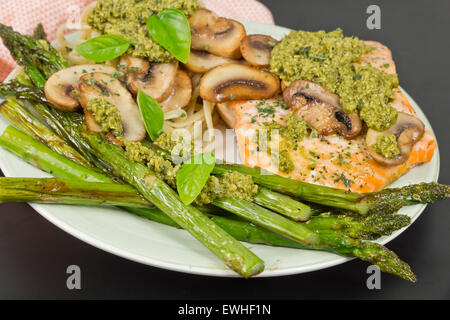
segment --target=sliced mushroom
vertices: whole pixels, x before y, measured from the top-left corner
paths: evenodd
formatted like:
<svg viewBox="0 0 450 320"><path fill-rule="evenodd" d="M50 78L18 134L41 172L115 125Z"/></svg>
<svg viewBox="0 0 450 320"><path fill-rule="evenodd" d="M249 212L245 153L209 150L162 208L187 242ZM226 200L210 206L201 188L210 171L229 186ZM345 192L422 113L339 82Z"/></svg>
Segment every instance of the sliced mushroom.
<svg viewBox="0 0 450 320"><path fill-rule="evenodd" d="M208 53L209 52L195 50L191 50L188 62L185 64L186 68L193 72L200 73L204 73L218 66L223 65L229 63L236 63L239 61L234 59L219 56Z"/></svg>
<svg viewBox="0 0 450 320"><path fill-rule="evenodd" d="M237 123L237 115L235 111L229 105L229 103L219 103L221 104L217 104L217 109L222 119L226 124L229 128L235 128Z"/></svg>
<svg viewBox="0 0 450 320"><path fill-rule="evenodd" d="M52 75L48 80L45 85L44 91L47 99L58 108L67 111L75 111L79 106L79 102L74 91L78 87L78 82L81 76L94 72L101 72L109 74L113 74L116 70L115 68L103 65L82 65L64 69Z"/></svg>
<svg viewBox="0 0 450 320"><path fill-rule="evenodd" d="M196 50L206 51L216 55L236 59L241 59L240 44L242 40L246 35L245 27L240 23L234 20L218 17L211 11L206 9L199 9L190 17L189 21L192 31L192 38L191 47Z"/></svg>
<svg viewBox="0 0 450 320"><path fill-rule="evenodd" d="M409 158L414 145L422 138L425 132L425 126L419 119L411 115L399 111L396 123L387 130L383 132L379 132L373 129L369 129L366 136L366 145L371 156L379 163L386 166L393 166L405 163ZM378 153L377 153L373 147L377 142L378 138L384 135L394 135L397 139L397 144L400 154L396 157L389 159Z"/></svg>
<svg viewBox="0 0 450 320"><path fill-rule="evenodd" d="M200 82L200 96L204 99L211 102L225 102L233 100L252 100L267 99L272 97L279 92L280 84L279 79L270 73L250 66L239 64L227 64L211 70L204 75Z"/></svg>
<svg viewBox="0 0 450 320"><path fill-rule="evenodd" d="M167 99L172 91L178 67L178 63L169 64L151 63L147 60L128 56L124 56L121 60L120 64L124 66L127 72L127 85L130 91L134 94L138 93L139 89L159 102L161 102Z"/></svg>
<svg viewBox="0 0 450 320"><path fill-rule="evenodd" d="M256 34L254 35L248 35L242 40L240 48L242 55L246 61L252 65L262 67L268 67L270 64L270 59L272 50L278 41L270 36L264 35Z"/></svg>
<svg viewBox="0 0 450 320"><path fill-rule="evenodd" d="M340 104L340 98L326 89L315 83L301 80L291 83L289 87L285 89L283 95L285 103L292 107L296 115L305 121L321 135L329 135L334 133L338 133L347 139L352 139L358 136L362 129L362 121L356 113L352 114L346 114Z"/></svg>
<svg viewBox="0 0 450 320"><path fill-rule="evenodd" d="M144 139L146 135L146 129L137 105L129 91L123 86L119 80L106 73L96 72L84 75L80 79L80 83L78 87L78 91L80 96L80 101L85 113L88 130L92 132L101 132L101 127L96 123L92 114L87 108L87 104L94 99L102 98L111 103L117 107L121 115L124 132L124 139L127 141L140 141Z"/></svg>
<svg viewBox="0 0 450 320"><path fill-rule="evenodd" d="M179 70L177 73L174 86L170 95L166 100L160 103L161 106L165 112L171 110L183 108L187 106L191 100L192 96L192 83L191 79L187 73L183 71Z"/></svg>

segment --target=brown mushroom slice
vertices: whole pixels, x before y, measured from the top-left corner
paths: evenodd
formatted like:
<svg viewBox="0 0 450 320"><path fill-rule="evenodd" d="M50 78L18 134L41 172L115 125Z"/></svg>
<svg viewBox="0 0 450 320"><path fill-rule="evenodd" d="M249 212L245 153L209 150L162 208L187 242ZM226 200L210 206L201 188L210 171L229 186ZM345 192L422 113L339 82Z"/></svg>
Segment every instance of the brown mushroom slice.
<svg viewBox="0 0 450 320"><path fill-rule="evenodd" d="M85 75L80 78L80 83L78 87L78 91L80 96L80 101L85 113L87 126L89 131L97 132L101 132L101 127L96 123L92 114L87 108L88 102L94 99L102 98L111 103L117 107L121 115L124 132L124 139L127 141L140 141L144 139L146 135L146 129L138 107L129 91L123 86L119 80L106 73L95 72Z"/></svg>
<svg viewBox="0 0 450 320"><path fill-rule="evenodd" d="M421 120L407 113L399 112L397 122L387 130L383 132L379 132L373 129L369 129L366 136L366 145L372 158L379 163L386 166L393 166L405 163L409 158L414 145L424 136L425 131L425 127ZM378 138L383 135L394 135L397 139L397 144L400 154L396 157L389 159L378 153L377 153L373 147L377 142Z"/></svg>
<svg viewBox="0 0 450 320"><path fill-rule="evenodd" d="M241 43L240 49L243 57L246 61L252 65L260 67L268 67L270 64L270 59L272 50L278 41L270 36L264 35L257 34L253 35L249 35L244 38Z"/></svg>
<svg viewBox="0 0 450 320"><path fill-rule="evenodd" d="M64 69L57 72L50 77L46 83L44 89L46 97L54 106L62 110L69 111L76 111L79 106L79 102L74 91L77 88L80 77L86 74L94 72L101 72L109 74L113 74L116 70L115 68L103 65L81 65Z"/></svg>
<svg viewBox="0 0 450 320"><path fill-rule="evenodd" d="M277 77L266 71L242 64L227 64L208 71L202 78L200 82L200 96L205 100L212 102L225 102L235 100L254 100L267 99L272 97L278 93L280 86L280 82Z"/></svg>
<svg viewBox="0 0 450 320"><path fill-rule="evenodd" d="M135 95L138 93L139 89L159 102L161 102L167 99L171 93L175 82L175 79L178 68L178 63L170 63L165 64L159 63L151 63L147 60L127 56L122 58L120 64L125 66L127 73L127 85L130 91Z"/></svg>
<svg viewBox="0 0 450 320"><path fill-rule="evenodd" d="M189 21L192 32L192 38L191 47L196 50L206 51L216 55L236 59L241 59L240 44L242 40L246 35L245 27L240 23L234 20L218 17L211 11L206 9L199 9L190 17Z"/></svg>
<svg viewBox="0 0 450 320"><path fill-rule="evenodd" d="M283 95L285 103L292 107L296 115L305 121L321 135L328 135L337 133L348 139L356 138L362 132L362 121L356 113L352 114L346 114L340 104L340 98L336 95L319 85L312 82L300 80L292 83L284 90Z"/></svg>
<svg viewBox="0 0 450 320"><path fill-rule="evenodd" d="M228 127L233 129L236 127L237 121L237 115L235 111L231 108L229 107L228 103L219 103L221 104L217 104L217 109L222 119Z"/></svg>
<svg viewBox="0 0 450 320"><path fill-rule="evenodd" d="M218 66L230 63L236 63L239 61L234 59L219 56L208 53L209 52L195 50L191 50L188 62L185 64L186 68L193 72L200 73L204 73Z"/></svg>
<svg viewBox="0 0 450 320"><path fill-rule="evenodd" d="M170 95L166 100L160 103L161 107L162 107L164 112L176 109L180 109L187 106L191 100L192 96L192 83L191 79L188 74L184 71L179 70L177 73L174 86Z"/></svg>

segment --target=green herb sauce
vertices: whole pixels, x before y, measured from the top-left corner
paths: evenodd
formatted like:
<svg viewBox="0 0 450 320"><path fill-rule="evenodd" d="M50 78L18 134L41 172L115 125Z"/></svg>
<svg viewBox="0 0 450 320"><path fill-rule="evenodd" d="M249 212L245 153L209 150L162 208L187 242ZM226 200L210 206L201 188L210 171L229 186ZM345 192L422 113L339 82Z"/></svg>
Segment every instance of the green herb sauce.
<svg viewBox="0 0 450 320"><path fill-rule="evenodd" d="M159 178L163 180L171 186L175 188L176 186L176 177L177 173L180 168L180 165L174 166L171 162L166 160L161 156L160 156L148 147L142 143L138 142L125 142L126 154L128 158L135 162L143 164L147 166L156 173Z"/></svg>
<svg viewBox="0 0 450 320"><path fill-rule="evenodd" d="M116 106L104 99L100 98L89 101L86 107L93 115L95 120L101 127L103 132L106 133L110 132L117 136L122 136L123 134L122 120L120 112Z"/></svg>
<svg viewBox="0 0 450 320"><path fill-rule="evenodd" d="M194 12L203 5L197 0L97 0L97 6L88 19L89 25L105 34L112 34L121 36L132 43L132 45L127 53L137 57L148 58L152 61L157 62L171 62L175 61L173 55L163 48L152 39L146 26L147 19L152 15L169 8L178 9L183 12L186 16L190 16Z"/></svg>
<svg viewBox="0 0 450 320"><path fill-rule="evenodd" d="M395 135L380 135L377 139L377 141L372 147L377 153L381 155L387 159L391 159L396 157L396 156L400 155L400 151L398 147L397 139Z"/></svg>
<svg viewBox="0 0 450 320"><path fill-rule="evenodd" d="M258 193L258 186L254 183L252 177L236 172L228 172L218 176L211 176L200 194L195 201L195 205L203 206L211 203L216 199L230 197L248 201L253 201L253 197ZM156 173L158 177L176 189L176 176L182 165L173 165L172 162L166 160L148 147L144 143L134 142L125 142L126 154L128 158L135 162L147 165L150 169ZM174 150L180 150L187 144L176 135L173 138L172 134L164 133L156 142L157 145L173 154ZM190 157L191 152L187 151L184 156ZM181 145L181 149L178 149Z"/></svg>
<svg viewBox="0 0 450 320"><path fill-rule="evenodd" d="M252 202L254 197L258 192L258 186L253 181L253 177L236 172L227 172L219 176L211 176L201 193L194 202L199 206L210 204L216 199L225 198L233 198Z"/></svg>
<svg viewBox="0 0 450 320"><path fill-rule="evenodd" d="M289 173L293 171L295 167L293 162L290 157L289 152L297 149L298 145L308 133L309 125L304 121L291 113L285 118L286 124L284 126L274 121L265 125L265 130L258 130L256 137L256 142L258 146L258 151L265 151L278 158L278 164L279 170L285 173ZM268 142L273 141L273 133L276 133L276 129L280 137L278 150L268 148Z"/></svg>
<svg viewBox="0 0 450 320"><path fill-rule="evenodd" d="M338 29L328 33L324 31L312 32L302 31L292 32L276 45L272 52L271 61L271 71L279 76L284 80L288 82L299 80L305 80L317 83L340 96L342 105L346 113L360 112L360 117L366 122L369 127L378 131L385 131L397 121L397 111L390 105L394 97L393 89L398 87L398 75L389 75L371 66L353 65L360 62L362 55L369 53L372 49L357 38L343 36L342 30Z"/></svg>

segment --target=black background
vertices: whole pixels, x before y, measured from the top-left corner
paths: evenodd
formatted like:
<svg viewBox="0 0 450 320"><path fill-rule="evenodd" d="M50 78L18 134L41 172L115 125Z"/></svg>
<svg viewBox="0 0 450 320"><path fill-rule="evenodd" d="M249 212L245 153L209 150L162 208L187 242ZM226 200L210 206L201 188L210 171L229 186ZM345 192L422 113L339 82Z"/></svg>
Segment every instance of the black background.
<svg viewBox="0 0 450 320"><path fill-rule="evenodd" d="M36 213L26 204L8 204L0 206L0 298L57 298L68 299L72 298L175 299L345 299L349 298L370 299L450 299L450 213L448 209L450 202L446 201L430 206L416 223L397 239L388 245L411 265L418 276L419 282L414 285L383 273L381 290L371 291L366 288L366 263L355 261L332 268L302 275L268 279L226 279L196 276L166 271L130 262L89 246L58 229ZM450 184L450 169L445 163L450 157L449 139L450 115L450 35L450 0L388 0L384 1L342 0L266 0L262 1L273 11L276 24L295 29L315 30L320 29L330 30L341 27L347 35L355 34L361 38L381 41L392 50L398 69L401 85L411 94L426 113L438 137L442 164L440 178L441 183ZM70 291L66 289L66 267L73 264L80 265L82 272L82 291ZM380 5L382 12L382 30L368 30L366 26L366 8L372 4Z"/></svg>

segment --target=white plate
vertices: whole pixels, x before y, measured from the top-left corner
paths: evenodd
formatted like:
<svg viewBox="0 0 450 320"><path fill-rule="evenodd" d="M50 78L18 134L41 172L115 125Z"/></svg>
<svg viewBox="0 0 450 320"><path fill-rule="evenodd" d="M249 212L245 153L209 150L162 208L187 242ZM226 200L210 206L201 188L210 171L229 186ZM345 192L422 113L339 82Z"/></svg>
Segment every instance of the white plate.
<svg viewBox="0 0 450 320"><path fill-rule="evenodd" d="M103 250L130 260L156 267L181 272L203 275L229 277L238 276L233 272L227 269L223 263L186 232L137 217L118 209L93 207L30 204L34 209L56 226L83 241ZM333 254L323 252L244 244L266 262L266 270L258 277L271 277L303 273L326 268L340 264L350 260ZM49 176L9 153L2 150L0 154L0 166L6 176L17 177L44 177ZM393 186L400 186L413 183L437 181L439 170L439 152L437 149L431 162L414 169L397 181ZM279 39L291 30L285 28L249 22L243 22L249 34L260 33L267 34ZM409 215L414 222L425 209L425 205L417 205L402 209L400 213ZM408 96L409 100L428 129L432 131L431 125L417 104ZM382 244L386 244L405 231L401 230L388 237L381 238L378 242ZM8 123L4 118L0 118L0 132L2 132Z"/></svg>

